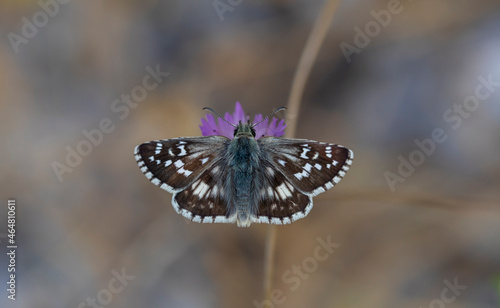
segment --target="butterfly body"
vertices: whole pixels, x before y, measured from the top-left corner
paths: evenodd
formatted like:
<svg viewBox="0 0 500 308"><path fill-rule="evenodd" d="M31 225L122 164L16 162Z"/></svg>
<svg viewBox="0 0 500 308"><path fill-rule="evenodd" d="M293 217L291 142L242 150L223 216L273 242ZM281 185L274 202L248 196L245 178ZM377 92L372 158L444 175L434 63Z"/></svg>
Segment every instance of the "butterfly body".
<svg viewBox="0 0 500 308"><path fill-rule="evenodd" d="M135 147L135 157L141 170L152 183L169 192L173 193L172 204L176 211L192 221L207 223L231 223L236 222L238 226L246 227L253 223L287 224L306 216L312 208L312 197L328 190L340 181L351 165L353 156L352 151L338 145L302 139L267 137L256 139L253 125L239 123L236 127L233 140L222 136L192 137L152 141Z"/></svg>
<svg viewBox="0 0 500 308"><path fill-rule="evenodd" d="M245 226L250 225L251 213L255 211L255 206L252 202L252 198L251 193L256 185L255 180L255 170L259 168L259 149L256 141L252 133L250 125L240 123L235 130L235 136L233 140L229 141L227 156L228 156L227 164L230 171L229 173L228 190L231 191L231 186L234 187L234 199L229 197L228 203L233 199L236 212L238 225Z"/></svg>

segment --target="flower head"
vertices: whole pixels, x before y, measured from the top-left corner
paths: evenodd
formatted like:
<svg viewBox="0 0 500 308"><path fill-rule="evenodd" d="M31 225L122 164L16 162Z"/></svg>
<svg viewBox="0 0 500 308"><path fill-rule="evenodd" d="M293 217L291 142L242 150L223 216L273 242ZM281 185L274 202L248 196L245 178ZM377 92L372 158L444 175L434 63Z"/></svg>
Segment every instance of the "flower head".
<svg viewBox="0 0 500 308"><path fill-rule="evenodd" d="M206 117L201 119L202 124L200 127L203 136L218 135L224 136L233 139L234 137L234 127L220 118L216 123L214 116L211 114L207 114ZM254 127L256 133L255 140L265 136L270 136L279 137L284 135L284 129L287 127L283 120L278 121L278 119L273 117L271 123L269 123L269 118ZM235 107L235 111L233 114L225 113L224 118L227 121L236 125L241 121L241 123L247 123L250 118L249 116L245 115L244 111L239 102L236 102ZM253 123L257 123L263 120L262 114L255 115Z"/></svg>

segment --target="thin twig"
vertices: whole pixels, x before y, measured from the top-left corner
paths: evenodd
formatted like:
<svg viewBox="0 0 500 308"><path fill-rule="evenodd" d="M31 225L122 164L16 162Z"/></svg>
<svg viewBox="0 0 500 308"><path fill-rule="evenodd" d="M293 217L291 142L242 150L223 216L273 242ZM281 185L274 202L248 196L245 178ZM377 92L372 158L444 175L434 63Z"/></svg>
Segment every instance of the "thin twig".
<svg viewBox="0 0 500 308"><path fill-rule="evenodd" d="M286 137L290 138L295 136L299 111L302 98L306 83L320 48L339 4L341 0L326 0L316 20L312 30L308 38L297 67L291 89L287 106L287 128L285 134ZM265 257L264 276L264 294L266 299L271 299L271 295L274 269L275 245L277 234L276 226L270 225L267 232Z"/></svg>
<svg viewBox="0 0 500 308"><path fill-rule="evenodd" d="M290 138L295 136L297 120L303 93L305 88L306 82L309 77L311 70L326 34L339 4L341 0L326 0L326 1L316 20L313 28L309 36L297 67L288 100L287 107L287 121L286 136Z"/></svg>
<svg viewBox="0 0 500 308"><path fill-rule="evenodd" d="M270 300L271 298L272 286L274 270L275 247L277 232L275 225L269 225L267 231L265 252L264 275L264 294L266 299Z"/></svg>

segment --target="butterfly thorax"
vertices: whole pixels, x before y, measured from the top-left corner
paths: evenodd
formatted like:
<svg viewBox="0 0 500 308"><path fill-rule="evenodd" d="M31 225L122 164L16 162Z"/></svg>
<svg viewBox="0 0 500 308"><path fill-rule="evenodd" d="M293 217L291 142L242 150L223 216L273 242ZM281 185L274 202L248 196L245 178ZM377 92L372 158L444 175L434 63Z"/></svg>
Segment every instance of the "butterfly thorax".
<svg viewBox="0 0 500 308"><path fill-rule="evenodd" d="M237 222L239 226L249 226L251 215L256 210L252 208L251 199L251 195L254 185L254 178L255 170L259 168L258 145L254 137L255 133L254 129L248 124L241 124L241 121L235 131L235 137L230 143L228 150L228 164L231 171L229 176L234 188L233 191L233 200L237 214Z"/></svg>

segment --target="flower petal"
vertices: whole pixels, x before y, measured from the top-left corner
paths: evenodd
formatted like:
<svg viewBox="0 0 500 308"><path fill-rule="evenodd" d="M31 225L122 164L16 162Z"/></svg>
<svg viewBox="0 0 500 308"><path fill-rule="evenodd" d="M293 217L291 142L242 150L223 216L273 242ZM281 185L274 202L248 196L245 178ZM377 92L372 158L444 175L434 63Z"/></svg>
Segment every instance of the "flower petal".
<svg viewBox="0 0 500 308"><path fill-rule="evenodd" d="M215 120L212 114L207 114L206 116L206 120L202 118L201 121L202 121L202 125L200 125L200 128L203 136L219 135L219 129L216 124Z"/></svg>
<svg viewBox="0 0 500 308"><path fill-rule="evenodd" d="M228 124L233 122L233 118L227 111L224 116L225 121L221 119L218 120L219 131L220 135L225 136L231 139L235 138L234 137L234 129L235 129L232 125ZM230 122L228 123L226 121Z"/></svg>
<svg viewBox="0 0 500 308"><path fill-rule="evenodd" d="M267 129L268 125L268 119L266 119L266 120L259 124L255 126L254 125L255 132L256 134L255 139L258 139L265 136L266 134ZM253 124L254 123L259 123L263 118L262 114L257 114L254 118Z"/></svg>
<svg viewBox="0 0 500 308"><path fill-rule="evenodd" d="M279 137L283 136L285 132L284 131L287 125L285 124L283 118L282 120L278 122L276 129L274 133L274 136Z"/></svg>
<svg viewBox="0 0 500 308"><path fill-rule="evenodd" d="M280 137L284 135L284 128L287 126L284 124L284 120L282 120L278 123L277 124L278 119L273 117L273 119L268 127L266 132L266 136L269 136Z"/></svg>
<svg viewBox="0 0 500 308"><path fill-rule="evenodd" d="M246 116L244 111L240 103L238 102L236 102L235 106L235 110L232 123L238 125L240 121L244 124L246 124L248 120L247 121L247 116Z"/></svg>

